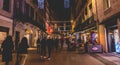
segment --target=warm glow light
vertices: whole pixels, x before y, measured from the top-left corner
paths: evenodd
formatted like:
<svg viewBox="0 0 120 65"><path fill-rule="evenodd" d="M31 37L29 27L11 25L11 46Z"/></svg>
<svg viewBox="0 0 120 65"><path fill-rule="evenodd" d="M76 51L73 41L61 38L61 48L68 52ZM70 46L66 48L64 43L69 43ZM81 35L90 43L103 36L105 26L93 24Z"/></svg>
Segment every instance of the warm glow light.
<svg viewBox="0 0 120 65"><path fill-rule="evenodd" d="M29 34L33 34L33 31L30 29L26 29L26 33Z"/></svg>
<svg viewBox="0 0 120 65"><path fill-rule="evenodd" d="M71 20L71 24L73 21L74 20Z"/></svg>

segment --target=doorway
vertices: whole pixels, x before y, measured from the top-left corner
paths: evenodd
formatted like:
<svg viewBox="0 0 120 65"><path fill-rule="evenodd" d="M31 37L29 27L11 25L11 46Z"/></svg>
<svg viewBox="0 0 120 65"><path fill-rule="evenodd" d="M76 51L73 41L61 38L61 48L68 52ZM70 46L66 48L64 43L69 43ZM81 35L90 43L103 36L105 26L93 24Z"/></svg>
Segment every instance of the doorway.
<svg viewBox="0 0 120 65"><path fill-rule="evenodd" d="M108 32L108 48L109 52L117 52L116 45L117 44L119 40L118 29L110 29Z"/></svg>

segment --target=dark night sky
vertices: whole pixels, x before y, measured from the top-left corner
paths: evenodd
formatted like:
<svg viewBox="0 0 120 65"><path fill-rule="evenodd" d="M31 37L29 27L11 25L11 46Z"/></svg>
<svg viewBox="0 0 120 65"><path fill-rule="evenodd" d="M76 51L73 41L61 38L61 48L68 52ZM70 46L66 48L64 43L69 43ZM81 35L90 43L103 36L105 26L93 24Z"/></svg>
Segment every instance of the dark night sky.
<svg viewBox="0 0 120 65"><path fill-rule="evenodd" d="M52 9L56 15L57 20L60 21L69 21L70 19L70 8L64 8L64 0L47 0L49 4L51 10Z"/></svg>

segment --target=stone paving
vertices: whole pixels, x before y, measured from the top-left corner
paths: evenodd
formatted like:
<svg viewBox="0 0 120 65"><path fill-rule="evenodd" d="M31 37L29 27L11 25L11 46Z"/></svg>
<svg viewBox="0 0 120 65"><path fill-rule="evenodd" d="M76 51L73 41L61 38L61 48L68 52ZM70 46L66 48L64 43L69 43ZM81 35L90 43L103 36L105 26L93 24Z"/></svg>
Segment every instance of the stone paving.
<svg viewBox="0 0 120 65"><path fill-rule="evenodd" d="M41 55L36 53L36 49L32 50L34 51L29 51L28 55L25 57L23 57L21 63L20 61L20 65L120 65L120 58L119 54L109 53L96 53L96 57L100 57L99 58L103 60L101 61L106 61L104 60L108 61L106 63L102 62L98 59L97 59L94 57L90 55L92 54L80 54L76 52L72 51L73 52L69 51L69 52L65 50L60 52L53 52L51 60L49 62L47 59L43 60L41 60L40 56ZM16 61L16 53L13 53L13 59L10 63L9 65L15 65ZM0 54L0 65L6 65L4 64L6 63L2 62L2 58Z"/></svg>
<svg viewBox="0 0 120 65"><path fill-rule="evenodd" d="M9 65L15 65L16 61L16 54L14 52L13 57L13 59L10 63ZM5 62L2 62L2 57L0 53L0 65L5 65Z"/></svg>
<svg viewBox="0 0 120 65"><path fill-rule="evenodd" d="M117 55L113 53L105 53L101 54L96 54L102 57L102 58L106 58L105 59L110 61L118 65L120 65L120 58L118 54Z"/></svg>

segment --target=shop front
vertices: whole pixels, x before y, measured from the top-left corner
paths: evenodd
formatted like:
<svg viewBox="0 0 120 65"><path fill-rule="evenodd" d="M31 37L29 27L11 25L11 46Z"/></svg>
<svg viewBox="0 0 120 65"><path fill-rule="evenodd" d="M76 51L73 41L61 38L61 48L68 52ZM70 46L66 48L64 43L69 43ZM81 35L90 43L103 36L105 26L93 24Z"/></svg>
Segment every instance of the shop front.
<svg viewBox="0 0 120 65"><path fill-rule="evenodd" d="M25 35L24 36L28 39L28 43L29 47L36 47L38 45L36 45L39 34L39 31L36 27L35 29L31 28L27 28L25 31Z"/></svg>
<svg viewBox="0 0 120 65"><path fill-rule="evenodd" d="M23 37L26 37L28 41L29 47L36 47L36 45L37 47L36 42L39 36L39 28L33 25L28 23L24 23L24 24L20 22L19 24L19 21L16 25L15 29L16 35L15 33L15 38L20 40L19 43Z"/></svg>
<svg viewBox="0 0 120 65"><path fill-rule="evenodd" d="M1 45L3 41L3 39L4 41L7 35L11 35L11 37L13 32L12 28L13 24L13 20L10 18L8 18L4 16L0 15L0 48L1 50Z"/></svg>
<svg viewBox="0 0 120 65"><path fill-rule="evenodd" d="M113 20L109 21L109 23L106 23L106 29L107 33L106 31L107 35L107 42L108 48L108 52L115 52L120 53L120 43L119 32L118 28L117 19L111 19ZM112 23L112 24L111 25L111 23Z"/></svg>
<svg viewBox="0 0 120 65"><path fill-rule="evenodd" d="M81 33L81 39L82 39L85 44L86 42L92 40L90 41L94 41L98 42L98 33L96 28L91 28L93 29L85 30Z"/></svg>
<svg viewBox="0 0 120 65"><path fill-rule="evenodd" d="M108 37L108 51L111 52L115 52L120 53L120 41L118 28L117 27L112 29L107 29L108 31L108 35L107 33Z"/></svg>
<svg viewBox="0 0 120 65"><path fill-rule="evenodd" d="M8 28L2 27L0 25L0 50L1 48L2 42L3 42L8 34L9 30Z"/></svg>

